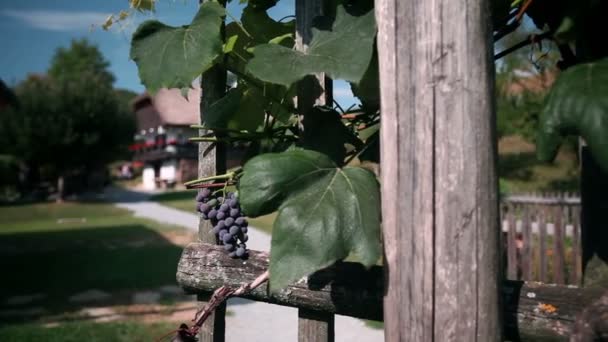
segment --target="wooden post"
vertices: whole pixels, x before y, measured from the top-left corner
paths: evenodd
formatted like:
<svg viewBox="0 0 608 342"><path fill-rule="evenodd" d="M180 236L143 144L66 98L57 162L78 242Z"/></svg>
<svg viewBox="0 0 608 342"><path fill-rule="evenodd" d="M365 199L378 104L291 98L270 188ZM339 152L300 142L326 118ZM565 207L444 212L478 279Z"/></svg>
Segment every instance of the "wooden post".
<svg viewBox="0 0 608 342"><path fill-rule="evenodd" d="M332 81L322 73L313 76L307 77L298 84L297 101L297 107L300 117L300 123L310 110L316 105L332 105ZM309 342L330 342L334 341L334 315L303 309L298 309L298 340ZM321 15L326 14L323 0L296 0L296 6L295 10L296 18L296 49L300 51L306 52L312 39L312 26L314 18ZM302 129L306 130L305 125Z"/></svg>
<svg viewBox="0 0 608 342"><path fill-rule="evenodd" d="M497 193L495 116L493 107L494 87L489 0L452 0L378 0L376 4L382 111L381 142L382 204L385 256L385 285L387 289L384 300L385 337L387 341L501 341L500 265L499 256L500 246Z"/></svg>
<svg viewBox="0 0 608 342"><path fill-rule="evenodd" d="M608 207L608 172L603 171L595 161L591 155L587 147L582 147L581 201L582 209L581 214L582 218L581 231L583 285L586 287L594 286L608 288L608 243L608 217L605 212Z"/></svg>
<svg viewBox="0 0 608 342"><path fill-rule="evenodd" d="M201 89L200 118L201 124L206 111L212 104L220 99L225 95L227 78L226 70L222 67L218 65L213 67L201 75ZM224 144L216 144L215 148L208 151L211 143L205 142L199 143L198 168L198 175L200 178L218 174L222 174L226 172L226 150ZM205 322L200 330L199 337L199 342L221 342L225 341L225 320L226 306L223 302ZM217 243L215 234L211 233L212 228L208 220L199 219L199 240L204 243L215 244ZM199 307L204 306L212 293L198 295ZM201 130L201 135L207 132L205 130ZM225 7L225 1L221 2ZM204 1L199 0L199 4Z"/></svg>
<svg viewBox="0 0 608 342"><path fill-rule="evenodd" d="M547 210L545 206L543 206L539 213L538 226L539 224L539 264L540 264L538 281L543 282L547 282L548 279L547 274L547 251L546 247L547 231L547 221L548 217L547 214Z"/></svg>

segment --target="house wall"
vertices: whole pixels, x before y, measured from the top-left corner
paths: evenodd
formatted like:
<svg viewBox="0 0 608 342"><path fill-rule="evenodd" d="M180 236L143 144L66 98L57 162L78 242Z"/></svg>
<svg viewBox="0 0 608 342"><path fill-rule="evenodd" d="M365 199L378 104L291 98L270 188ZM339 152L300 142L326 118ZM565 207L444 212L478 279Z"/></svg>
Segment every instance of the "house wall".
<svg viewBox="0 0 608 342"><path fill-rule="evenodd" d="M155 179L155 174L154 167L150 164L146 164L143 169L142 174L142 184L143 188L148 190L152 190L156 188Z"/></svg>

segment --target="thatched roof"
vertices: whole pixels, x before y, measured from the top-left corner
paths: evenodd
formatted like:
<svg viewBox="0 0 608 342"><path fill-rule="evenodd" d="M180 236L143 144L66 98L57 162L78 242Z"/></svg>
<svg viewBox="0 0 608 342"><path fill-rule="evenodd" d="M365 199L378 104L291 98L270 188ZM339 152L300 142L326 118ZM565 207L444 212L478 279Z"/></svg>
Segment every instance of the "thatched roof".
<svg viewBox="0 0 608 342"><path fill-rule="evenodd" d="M168 89L164 88L159 90L153 97L147 92L135 98L132 102L132 108L136 115L137 121L138 129L145 130L163 125L185 126L199 123L200 101L201 91L199 87L188 90L188 101L182 95L180 89Z"/></svg>

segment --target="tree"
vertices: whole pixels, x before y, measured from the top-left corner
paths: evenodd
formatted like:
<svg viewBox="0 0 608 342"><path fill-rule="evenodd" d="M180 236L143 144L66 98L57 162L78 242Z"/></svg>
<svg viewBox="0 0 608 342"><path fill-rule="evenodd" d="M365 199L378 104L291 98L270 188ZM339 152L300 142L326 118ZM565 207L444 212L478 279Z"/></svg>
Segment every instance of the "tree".
<svg viewBox="0 0 608 342"><path fill-rule="evenodd" d="M106 84L111 85L115 79L113 75L108 71L109 63L104 57L96 46L89 43L87 39L84 38L79 40L72 40L70 47L66 48L62 47L58 48L52 59L48 72L50 76L58 80L75 79L80 78L85 73L98 75L98 80Z"/></svg>
<svg viewBox="0 0 608 342"><path fill-rule="evenodd" d="M37 171L43 167L57 179L57 186L60 200L63 195L63 185L67 176L76 174L85 175L104 167L106 163L123 156L134 132L134 119L127 111L125 96L116 92L112 87L113 75L106 69L108 64L96 47L89 45L85 40L73 42L69 49L60 48L54 57L48 75L31 75L15 88L20 104L19 109L4 111L3 116L3 124L0 130L3 141L0 152L15 156Z"/></svg>

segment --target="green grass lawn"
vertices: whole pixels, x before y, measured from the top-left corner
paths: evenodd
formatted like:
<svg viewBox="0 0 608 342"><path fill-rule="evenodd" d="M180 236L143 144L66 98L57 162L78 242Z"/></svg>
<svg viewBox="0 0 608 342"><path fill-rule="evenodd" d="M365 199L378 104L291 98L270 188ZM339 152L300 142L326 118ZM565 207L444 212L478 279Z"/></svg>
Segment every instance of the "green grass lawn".
<svg viewBox="0 0 608 342"><path fill-rule="evenodd" d="M103 323L81 322L74 322L66 323L56 327L45 327L39 324L28 324L16 326L12 326L0 327L0 341L7 342L35 342L39 341L54 342L78 342L82 341L93 342L141 342L156 341L159 337L172 330L176 329L176 323L162 322L164 323L144 323L132 321L126 321L122 322Z"/></svg>
<svg viewBox="0 0 608 342"><path fill-rule="evenodd" d="M0 284L0 313L23 310L29 307L42 308L44 312L33 314L16 314L9 317L3 316L0 323L0 341L17 341L40 340L39 336L45 335L44 340L55 341L89 340L114 341L151 340L152 332L146 327L133 323L100 325L89 323L76 323L51 329L38 326L48 317L67 317L87 306L130 305L132 292L154 289L167 285L176 285L175 270L183 247L173 241L187 241L192 234L179 227L163 225L144 219L136 218L128 211L101 202L97 203L46 203L6 206L0 206L0 268L4 272ZM93 289L103 291L111 295L110 299L92 303L82 303L71 301L70 296ZM23 305L8 303L9 298L42 293L42 298Z"/></svg>
<svg viewBox="0 0 608 342"><path fill-rule="evenodd" d="M534 145L517 136L511 136L502 138L499 144L499 152L498 169L501 180L507 191L513 193L553 191L578 191L580 177L576 152L571 147L564 145L560 150L555 160L551 163L543 163L536 158Z"/></svg>
<svg viewBox="0 0 608 342"><path fill-rule="evenodd" d="M165 205L181 210L195 213L195 202L196 190L184 190L182 191L172 191L152 196L150 200L156 201ZM271 214L262 216L255 218L250 218L248 219L251 225L264 231L270 234L272 231L273 224L276 217L276 212Z"/></svg>

